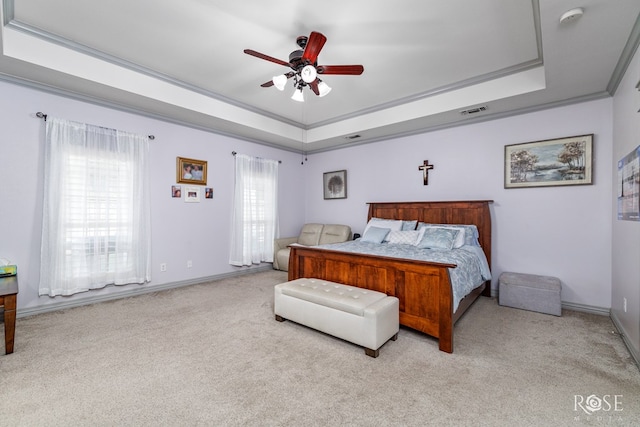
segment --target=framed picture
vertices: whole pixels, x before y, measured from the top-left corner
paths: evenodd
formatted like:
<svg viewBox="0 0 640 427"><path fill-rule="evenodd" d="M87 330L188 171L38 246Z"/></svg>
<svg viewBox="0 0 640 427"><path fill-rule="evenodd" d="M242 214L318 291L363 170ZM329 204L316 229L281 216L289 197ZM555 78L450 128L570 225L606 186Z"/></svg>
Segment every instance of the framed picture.
<svg viewBox="0 0 640 427"><path fill-rule="evenodd" d="M640 221L640 144L634 150L618 161L617 189L618 220Z"/></svg>
<svg viewBox="0 0 640 427"><path fill-rule="evenodd" d="M181 198L181 186L177 185L173 185L171 188L172 199L173 198Z"/></svg>
<svg viewBox="0 0 640 427"><path fill-rule="evenodd" d="M324 199L343 199L347 197L347 170L341 170L339 171L327 172L323 174L323 179Z"/></svg>
<svg viewBox="0 0 640 427"><path fill-rule="evenodd" d="M177 157L176 174L176 181L179 183L206 185L207 179L207 163L206 161Z"/></svg>
<svg viewBox="0 0 640 427"><path fill-rule="evenodd" d="M505 163L504 188L510 188L579 185L585 185L592 184L593 160L593 134L583 135L518 144L505 146Z"/></svg>
<svg viewBox="0 0 640 427"><path fill-rule="evenodd" d="M185 202L192 203L199 203L200 201L200 195L201 187L191 186L185 186L184 194L184 198Z"/></svg>
<svg viewBox="0 0 640 427"><path fill-rule="evenodd" d="M212 199L213 197L213 188L207 187L205 189L205 198L208 199Z"/></svg>

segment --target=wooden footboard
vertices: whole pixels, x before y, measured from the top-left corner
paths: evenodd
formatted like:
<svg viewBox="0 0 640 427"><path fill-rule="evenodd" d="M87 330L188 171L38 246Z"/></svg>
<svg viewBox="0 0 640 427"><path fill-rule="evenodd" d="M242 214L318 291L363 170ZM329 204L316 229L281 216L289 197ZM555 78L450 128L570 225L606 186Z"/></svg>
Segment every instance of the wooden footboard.
<svg viewBox="0 0 640 427"><path fill-rule="evenodd" d="M453 314L453 296L448 269L456 265L342 252L295 245L291 248L288 279L307 278L317 278L382 292L398 298L400 303L400 324L438 338L440 350L451 353L453 349L453 325L481 294L490 296L490 281L477 288L460 302L457 311ZM370 203L368 217L422 221L428 223L475 224L479 231L479 241L491 265L491 219L488 200L477 201L427 202L394 202Z"/></svg>
<svg viewBox="0 0 640 427"><path fill-rule="evenodd" d="M290 255L288 279L292 280L303 277L322 279L382 292L400 299L400 324L420 331L439 339L439 350L451 353L453 349L453 331L454 317L452 307L452 292L448 268L456 268L453 264L433 263L368 255L348 253L310 247L292 246Z"/></svg>

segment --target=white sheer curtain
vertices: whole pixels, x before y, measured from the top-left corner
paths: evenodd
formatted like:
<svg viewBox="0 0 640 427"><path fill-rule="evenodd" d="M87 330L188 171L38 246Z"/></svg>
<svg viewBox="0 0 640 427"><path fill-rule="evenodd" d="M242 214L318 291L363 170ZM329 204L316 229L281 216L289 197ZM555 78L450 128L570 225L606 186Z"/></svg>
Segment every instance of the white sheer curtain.
<svg viewBox="0 0 640 427"><path fill-rule="evenodd" d="M273 253L274 237L276 232L277 214L278 161L252 157L236 153L235 160L235 184L231 234L230 264L237 266L246 266L273 261Z"/></svg>
<svg viewBox="0 0 640 427"><path fill-rule="evenodd" d="M150 281L150 216L148 182L149 144L148 137L49 117L46 122L45 170L40 282L38 294L51 296L72 294L115 284L143 283Z"/></svg>

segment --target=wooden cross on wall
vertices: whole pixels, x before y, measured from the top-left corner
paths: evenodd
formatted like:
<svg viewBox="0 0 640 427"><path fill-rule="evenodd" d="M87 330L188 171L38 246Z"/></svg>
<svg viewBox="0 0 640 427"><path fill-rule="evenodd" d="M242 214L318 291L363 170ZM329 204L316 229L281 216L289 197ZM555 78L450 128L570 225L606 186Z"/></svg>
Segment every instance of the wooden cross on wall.
<svg viewBox="0 0 640 427"><path fill-rule="evenodd" d="M423 172L423 181L424 185L428 185L428 171L433 169L435 165L430 165L428 164L428 160L423 160L423 164L417 168Z"/></svg>

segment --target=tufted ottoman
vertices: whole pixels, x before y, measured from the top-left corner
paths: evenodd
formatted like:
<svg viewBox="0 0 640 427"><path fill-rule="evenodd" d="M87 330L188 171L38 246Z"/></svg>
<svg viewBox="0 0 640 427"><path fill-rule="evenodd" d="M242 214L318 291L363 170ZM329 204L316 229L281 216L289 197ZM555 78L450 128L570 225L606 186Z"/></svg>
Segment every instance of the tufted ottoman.
<svg viewBox="0 0 640 427"><path fill-rule="evenodd" d="M383 293L313 278L302 278L276 285L274 289L274 310L276 320L283 321L287 319L364 347L368 356L377 357L381 346L390 339L396 340L399 329L399 300Z"/></svg>

